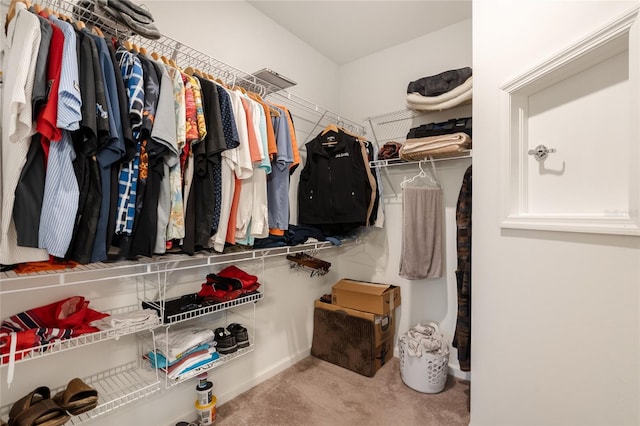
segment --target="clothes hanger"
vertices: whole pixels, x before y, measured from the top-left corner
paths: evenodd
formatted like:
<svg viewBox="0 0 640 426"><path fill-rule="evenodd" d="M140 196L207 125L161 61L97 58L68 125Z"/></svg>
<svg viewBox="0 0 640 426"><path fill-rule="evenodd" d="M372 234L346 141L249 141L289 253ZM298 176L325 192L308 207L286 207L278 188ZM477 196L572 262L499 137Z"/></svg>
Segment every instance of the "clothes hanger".
<svg viewBox="0 0 640 426"><path fill-rule="evenodd" d="M188 75L191 76L193 76L195 72L194 68L193 68L190 66L189 66L185 68L183 72Z"/></svg>
<svg viewBox="0 0 640 426"><path fill-rule="evenodd" d="M425 163L429 160L420 160L418 165L420 170L418 174L410 178L404 178L400 185L401 188L414 187L421 187L437 189L441 188L441 186L437 179L437 175L436 171L435 164L432 157L429 157L432 166L433 174L426 172L423 167L423 163Z"/></svg>
<svg viewBox="0 0 640 426"><path fill-rule="evenodd" d="M324 135L329 132L332 131L336 133L339 133L340 131L336 124L332 123L331 123L327 125L321 133L321 135Z"/></svg>
<svg viewBox="0 0 640 426"><path fill-rule="evenodd" d="M93 26L92 29L93 33L97 35L104 38L104 35L100 28L96 27L98 26Z"/></svg>
<svg viewBox="0 0 640 426"><path fill-rule="evenodd" d="M33 9L36 14L38 14L43 11L43 9L41 5L37 3L36 2L33 6Z"/></svg>
<svg viewBox="0 0 640 426"><path fill-rule="evenodd" d="M129 40L125 40L122 44L122 45L127 51L131 52L133 50L133 46L131 42Z"/></svg>
<svg viewBox="0 0 640 426"><path fill-rule="evenodd" d="M151 57L156 61L159 61L160 59L160 55L156 52L155 51L151 53Z"/></svg>
<svg viewBox="0 0 640 426"><path fill-rule="evenodd" d="M75 22L75 26L78 31L82 30L82 29L86 28L86 24L81 20L76 20Z"/></svg>
<svg viewBox="0 0 640 426"><path fill-rule="evenodd" d="M139 53L144 56L146 57L148 56L146 48L145 48L141 46L139 49Z"/></svg>

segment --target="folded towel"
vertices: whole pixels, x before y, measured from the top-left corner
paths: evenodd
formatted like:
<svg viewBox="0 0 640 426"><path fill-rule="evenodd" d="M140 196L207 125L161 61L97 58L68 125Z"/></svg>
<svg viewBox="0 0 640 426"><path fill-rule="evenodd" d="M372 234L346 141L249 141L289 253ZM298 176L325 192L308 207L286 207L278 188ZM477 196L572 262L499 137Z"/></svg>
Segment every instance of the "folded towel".
<svg viewBox="0 0 640 426"><path fill-rule="evenodd" d="M436 75L421 78L415 81L410 82L407 88L407 93L418 93L424 96L437 96L450 91L465 82L472 75L472 71L470 67L461 68L453 70L449 70Z"/></svg>
<svg viewBox="0 0 640 426"><path fill-rule="evenodd" d="M472 88L455 97L446 101L436 104L424 103L425 97L420 95L412 94L407 95L407 108L418 111L437 111L455 107L456 106L471 103L472 95Z"/></svg>
<svg viewBox="0 0 640 426"><path fill-rule="evenodd" d="M90 325L99 329L100 330L105 330L117 328L132 327L141 326L145 324L152 324L157 322L158 316L157 310L149 309L144 309L141 311L119 314L115 314L108 317L91 322Z"/></svg>
<svg viewBox="0 0 640 426"><path fill-rule="evenodd" d="M402 146L399 153L400 159L416 161L424 159L430 156L439 156L456 153L471 148L471 139L466 133L458 132L458 133L407 140Z"/></svg>

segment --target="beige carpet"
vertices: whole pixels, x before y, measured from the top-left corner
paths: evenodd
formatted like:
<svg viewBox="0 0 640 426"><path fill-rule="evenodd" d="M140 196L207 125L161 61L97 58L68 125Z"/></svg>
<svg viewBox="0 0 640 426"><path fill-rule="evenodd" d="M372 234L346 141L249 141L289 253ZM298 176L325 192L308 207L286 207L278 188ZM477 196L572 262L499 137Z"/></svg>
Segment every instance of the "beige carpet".
<svg viewBox="0 0 640 426"><path fill-rule="evenodd" d="M313 357L308 357L293 366L226 403L218 407L217 426L234 425L395 425L445 426L469 424L469 401L470 383L449 376L444 391L437 394L424 394L411 389L402 382L399 369L399 360L395 358L379 370L372 379Z"/></svg>

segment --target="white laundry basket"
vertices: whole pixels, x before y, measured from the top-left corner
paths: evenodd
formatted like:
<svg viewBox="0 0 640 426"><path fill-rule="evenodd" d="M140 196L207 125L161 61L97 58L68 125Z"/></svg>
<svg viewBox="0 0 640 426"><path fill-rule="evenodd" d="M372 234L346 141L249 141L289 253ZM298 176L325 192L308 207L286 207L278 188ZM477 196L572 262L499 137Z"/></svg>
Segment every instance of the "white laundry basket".
<svg viewBox="0 0 640 426"><path fill-rule="evenodd" d="M402 336L399 340L400 369L402 381L408 386L417 391L424 393L440 393L444 388L447 380L448 362L449 356L447 351L446 355L441 355L427 352L423 352L420 356L411 356L407 348L407 339Z"/></svg>

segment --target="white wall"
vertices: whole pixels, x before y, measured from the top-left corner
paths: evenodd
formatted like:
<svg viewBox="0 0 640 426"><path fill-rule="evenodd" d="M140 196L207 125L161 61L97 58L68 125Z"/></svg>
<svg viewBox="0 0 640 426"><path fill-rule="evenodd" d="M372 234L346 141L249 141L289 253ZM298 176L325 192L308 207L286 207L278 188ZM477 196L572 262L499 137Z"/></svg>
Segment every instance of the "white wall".
<svg viewBox="0 0 640 426"><path fill-rule="evenodd" d="M506 145L500 137L504 123L500 121L499 87L519 74L602 26L633 7L638 2L588 1L579 2L497 1L478 0L473 2L474 130L473 259L472 367L471 425L628 425L640 423L640 321L639 298L640 276L640 239L634 237L571 233L504 230L499 227L502 165L500 160ZM592 146L581 139L583 150Z"/></svg>
<svg viewBox="0 0 640 426"><path fill-rule="evenodd" d="M338 66L312 48L243 0L233 1L175 1L154 0L146 2L161 33L228 64L245 72L252 73L266 67L294 80L298 84L288 90L294 93L332 110L337 110L338 76Z"/></svg>
<svg viewBox="0 0 640 426"><path fill-rule="evenodd" d="M445 220L444 248L446 256L443 278L409 281L398 276L402 235L402 200L400 183L404 176L414 176L418 170L415 165L387 168L392 185L387 179L383 180L385 195L385 225L383 230L376 230L369 235L362 253L353 251L353 255L343 258L341 273L346 276L377 282L397 284L401 286L402 307L398 310L398 334L405 332L420 321L431 320L438 322L450 345L457 320L457 295L455 273L457 263L455 214L457 198L464 173L472 160L437 162L438 176L444 192ZM353 119L362 120L368 117L404 109L407 84L412 80L471 65L472 55L471 20L466 20L440 30L376 53L342 66L340 70L340 105L342 114ZM402 142L410 128L423 123L470 116L471 106L462 106L450 110L425 114L414 121L409 120L388 125L376 126L368 131L368 139L374 140L373 130L379 139L394 139ZM460 372L456 348L451 348L450 364L455 374L467 377L464 373Z"/></svg>

